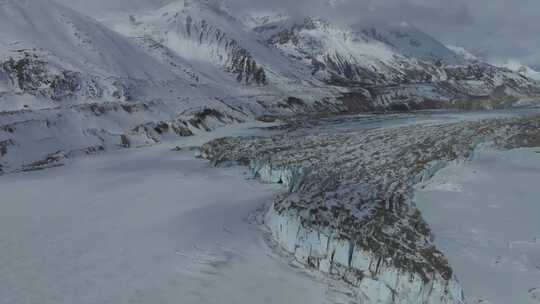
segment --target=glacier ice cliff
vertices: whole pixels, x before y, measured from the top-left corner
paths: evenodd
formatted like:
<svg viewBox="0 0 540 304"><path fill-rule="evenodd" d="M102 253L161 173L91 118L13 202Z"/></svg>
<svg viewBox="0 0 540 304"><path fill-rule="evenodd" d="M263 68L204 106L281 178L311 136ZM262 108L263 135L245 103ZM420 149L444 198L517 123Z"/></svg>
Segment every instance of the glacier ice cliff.
<svg viewBox="0 0 540 304"><path fill-rule="evenodd" d="M430 177L449 162L468 160L480 146L507 149L521 147L540 146L540 116L531 116L522 118L496 119L432 125L411 125L402 127L344 131L338 128L324 128L324 120L310 123L311 131L298 125L281 134L268 137L224 138L212 141L201 148L201 155L216 164L235 162L249 166L252 174L264 182L281 183L290 190L286 193L277 197L266 215L265 223L276 243L303 265L339 279L353 286L358 300L370 303L464 303L463 290L444 254L434 246L431 230L412 201L414 185ZM313 128L317 123L323 127Z"/></svg>

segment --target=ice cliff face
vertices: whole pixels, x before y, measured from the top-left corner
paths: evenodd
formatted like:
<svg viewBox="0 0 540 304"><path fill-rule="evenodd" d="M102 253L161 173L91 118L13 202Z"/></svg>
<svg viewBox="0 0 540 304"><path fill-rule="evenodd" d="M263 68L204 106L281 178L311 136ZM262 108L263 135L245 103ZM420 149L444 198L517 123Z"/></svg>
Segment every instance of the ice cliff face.
<svg viewBox="0 0 540 304"><path fill-rule="evenodd" d="M357 299L372 303L463 303L462 289L444 255L433 245L431 231L412 201L413 186L422 180L428 178L447 163L470 158L478 145L490 145L501 148L540 146L540 117L532 117L521 119L497 120L426 126L422 125L360 131L310 127L309 134L301 128L268 138L228 138L216 140L202 147L202 155L217 164L233 161L248 165L255 176L266 182L283 183L289 188L289 193L276 198L266 217L266 223L277 243L304 265L340 279L355 287Z"/></svg>

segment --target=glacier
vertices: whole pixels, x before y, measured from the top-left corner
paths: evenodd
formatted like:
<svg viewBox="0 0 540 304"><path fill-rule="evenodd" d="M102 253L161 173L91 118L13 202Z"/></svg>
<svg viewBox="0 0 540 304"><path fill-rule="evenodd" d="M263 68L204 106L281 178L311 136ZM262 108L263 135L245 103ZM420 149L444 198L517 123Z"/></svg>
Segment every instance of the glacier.
<svg viewBox="0 0 540 304"><path fill-rule="evenodd" d="M431 180L443 168L472 160L484 148L504 150L540 145L538 114L540 87L536 71L515 62L485 62L459 47L448 46L408 23L345 25L318 17L262 12L239 14L222 1L172 0L0 0L0 180L2 213L0 247L6 249L8 260L0 258L0 268L11 270L0 278L1 301L52 302L151 302L177 299L189 303L255 302L266 300L281 303L292 297L296 302L425 303L463 303L469 293L466 274L436 239L438 233L415 202L414 186ZM216 177L203 164L184 154L194 150L216 165L242 164L257 180L285 187L265 209L254 201L270 199L257 191L277 187L241 182L236 168L222 169L230 175ZM521 240L515 245L529 258L536 244ZM250 220L263 218L266 228L244 223L239 214ZM80 274L99 281L85 291ZM539 298L538 286L529 287L527 299ZM462 190L466 187L456 182L445 185L447 190ZM24 281L38 291L32 294L20 283ZM44 269L42 276L31 276L34 269ZM46 226L30 210L38 210ZM305 291L308 297L304 299L293 289ZM53 198L40 205L48 191ZM119 249L125 236L131 243ZM23 248L24 257L17 257L17 248ZM182 223L170 224L174 215ZM174 241L163 241L163 232ZM177 257L187 263L169 262ZM103 289L107 295L90 294ZM85 180L77 182L77 170ZM105 287L108 278L117 283ZM79 218L82 230L74 229ZM137 240L138 231L147 242Z"/></svg>
<svg viewBox="0 0 540 304"><path fill-rule="evenodd" d="M252 175L265 183L282 183L289 193L277 196L267 213L265 223L278 247L291 255L306 268L316 270L352 285L356 300L371 303L465 303L463 288L444 254L434 245L432 232L412 200L415 185L429 179L448 164L471 159L479 148L509 149L519 147L532 147L540 145L537 116L524 114L524 116L483 120L479 118L445 123L418 123L404 126L369 129L361 126L348 130L325 128L324 119L309 123L309 133L299 125L282 134L266 137L221 138L204 145L201 150L201 156L210 160L216 165L234 162L249 166Z"/></svg>

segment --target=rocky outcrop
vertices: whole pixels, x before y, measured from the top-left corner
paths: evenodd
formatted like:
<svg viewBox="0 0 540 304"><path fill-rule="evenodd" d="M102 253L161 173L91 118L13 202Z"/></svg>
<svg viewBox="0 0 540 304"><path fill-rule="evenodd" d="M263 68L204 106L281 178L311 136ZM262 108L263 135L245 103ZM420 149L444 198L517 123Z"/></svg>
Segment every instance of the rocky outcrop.
<svg viewBox="0 0 540 304"><path fill-rule="evenodd" d="M520 119L482 121L430 126L421 125L373 130L347 130L327 128L312 128L317 122L310 123L310 131L298 129L274 137L230 138L215 140L202 147L201 154L215 163L237 162L249 166L253 174L265 182L282 183L288 187L289 193L276 198L266 217L266 222L276 242L302 264L341 279L355 287L358 299L376 303L464 303L462 289L445 257L433 244L431 231L412 201L413 186L424 179L428 178L447 163L470 158L479 145L490 145L503 148L540 145L540 116Z"/></svg>
<svg viewBox="0 0 540 304"><path fill-rule="evenodd" d="M199 132L209 132L220 126L242 122L240 118L231 115L220 109L209 108L180 115L164 112L170 109L164 104L159 102L143 103L97 103L47 109L36 111L26 110L7 112L0 112L0 173L16 172L22 170L40 169L51 166L55 166L70 158L80 155L96 153L108 150L144 146L194 135Z"/></svg>
<svg viewBox="0 0 540 304"><path fill-rule="evenodd" d="M75 93L79 88L79 79L77 74L66 71L62 71L57 73L52 73L48 71L46 62L42 60L36 55L25 52L22 57L17 59L10 58L1 64L4 71L8 76L12 85L20 91L35 95L39 94L50 98L54 100L60 100Z"/></svg>
<svg viewBox="0 0 540 304"><path fill-rule="evenodd" d="M248 48L242 45L234 35L238 33L230 33L220 27L220 20L225 19L229 24L225 24L226 28L235 24L235 20L219 7L215 7L212 3L200 2L185 0L183 4L174 3L161 9L159 13L154 16L146 16L139 19L131 15L131 24L137 37L144 37L138 39L147 49L154 49L158 48L167 49L179 56L191 59L196 59L214 64L235 77L238 82L244 85L256 85L263 86L268 83L265 68L259 64Z"/></svg>
<svg viewBox="0 0 540 304"><path fill-rule="evenodd" d="M226 70L231 73L235 74L238 82L246 84L252 84L265 85L267 81L264 68L258 64L248 50L244 48L234 38L229 38L227 34L219 29L211 25L205 20L195 20L188 14L185 21L186 25L184 33L179 32L180 35L185 34L187 39L193 39L202 47L207 48L211 48L214 53L215 59L219 59ZM177 14L176 18L180 17ZM178 20L175 22L182 22Z"/></svg>
<svg viewBox="0 0 540 304"><path fill-rule="evenodd" d="M94 100L98 99L107 98L114 100L125 101L130 100L129 83L121 79L104 79L97 76L85 75L79 72L67 70L50 64L37 50L21 50L17 56L9 57L0 63L1 72L7 75L8 85L12 91L21 94L27 94L48 99L57 102L77 98Z"/></svg>

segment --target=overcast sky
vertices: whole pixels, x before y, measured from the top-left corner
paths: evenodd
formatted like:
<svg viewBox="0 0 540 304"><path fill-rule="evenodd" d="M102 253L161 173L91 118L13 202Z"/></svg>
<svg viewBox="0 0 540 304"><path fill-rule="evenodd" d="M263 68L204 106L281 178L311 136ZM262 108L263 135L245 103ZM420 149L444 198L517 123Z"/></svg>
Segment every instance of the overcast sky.
<svg viewBox="0 0 540 304"><path fill-rule="evenodd" d="M236 9L251 8L258 10L284 10L298 14L313 14L323 15L337 21L352 23L370 23L407 22L425 31L446 43L465 47L474 53L492 60L512 59L540 68L540 0L534 0L225 0L232 2L231 6ZM334 3L333 7L327 5L329 1Z"/></svg>

